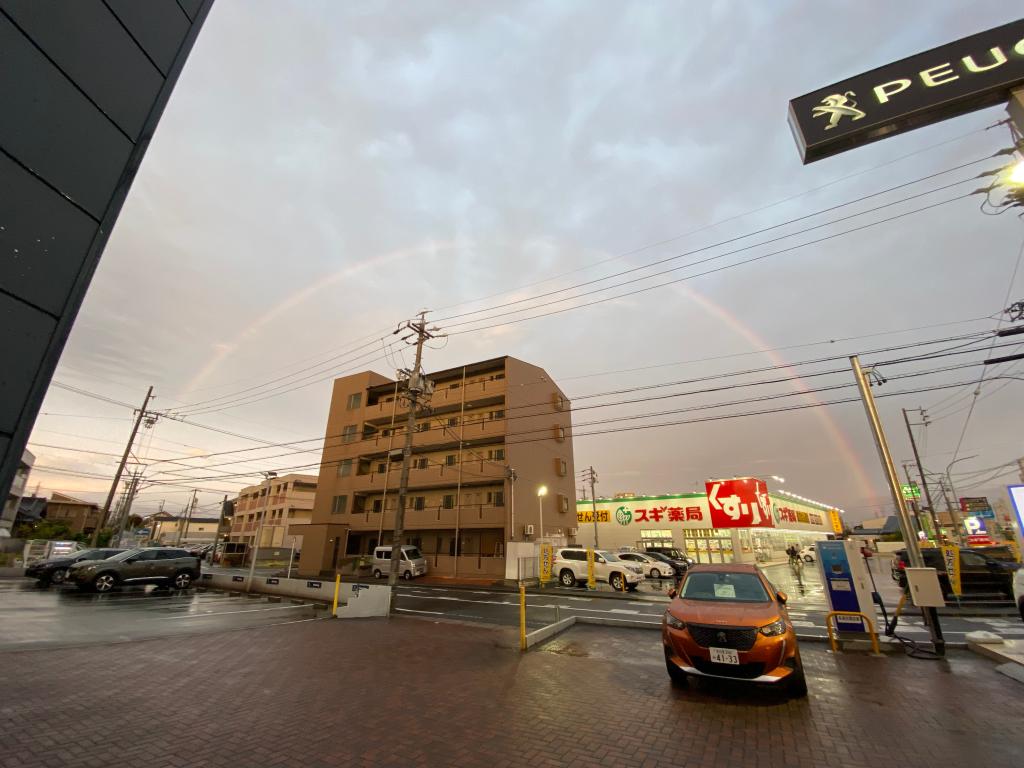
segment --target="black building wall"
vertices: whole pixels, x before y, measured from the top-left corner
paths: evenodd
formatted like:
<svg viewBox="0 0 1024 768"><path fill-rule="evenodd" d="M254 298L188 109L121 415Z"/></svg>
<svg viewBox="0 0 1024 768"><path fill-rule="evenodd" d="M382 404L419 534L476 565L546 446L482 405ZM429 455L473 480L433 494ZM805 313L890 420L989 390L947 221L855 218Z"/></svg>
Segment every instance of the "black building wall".
<svg viewBox="0 0 1024 768"><path fill-rule="evenodd" d="M104 247L163 110L213 0L0 0L0 498L5 498L43 398Z"/></svg>

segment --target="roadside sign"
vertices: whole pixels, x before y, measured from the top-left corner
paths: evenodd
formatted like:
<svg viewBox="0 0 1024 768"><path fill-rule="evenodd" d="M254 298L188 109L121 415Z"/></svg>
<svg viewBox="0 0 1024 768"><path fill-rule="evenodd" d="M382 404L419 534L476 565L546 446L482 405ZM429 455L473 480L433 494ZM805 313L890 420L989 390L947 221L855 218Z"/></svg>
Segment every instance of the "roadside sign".
<svg viewBox="0 0 1024 768"><path fill-rule="evenodd" d="M586 552L587 558L587 579L588 589L592 590L596 589L595 562L595 553L593 548L587 548Z"/></svg>
<svg viewBox="0 0 1024 768"><path fill-rule="evenodd" d="M954 545L944 545L942 549L944 566L953 592L957 597L962 594L959 547Z"/></svg>
<svg viewBox="0 0 1024 768"><path fill-rule="evenodd" d="M552 576L554 547L549 544L542 544L540 550L540 579L541 583L546 583L550 581Z"/></svg>
<svg viewBox="0 0 1024 768"><path fill-rule="evenodd" d="M962 497L959 500L962 513L988 519L995 519L995 514L987 497Z"/></svg>
<svg viewBox="0 0 1024 768"><path fill-rule="evenodd" d="M921 498L921 490L916 483L911 483L909 484L901 484L901 489L903 500L917 500Z"/></svg>

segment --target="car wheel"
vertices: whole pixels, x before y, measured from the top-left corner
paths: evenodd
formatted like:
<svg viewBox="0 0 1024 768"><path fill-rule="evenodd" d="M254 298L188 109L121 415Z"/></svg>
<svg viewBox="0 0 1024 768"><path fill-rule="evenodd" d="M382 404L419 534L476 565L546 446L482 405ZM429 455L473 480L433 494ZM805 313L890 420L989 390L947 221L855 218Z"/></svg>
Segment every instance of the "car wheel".
<svg viewBox="0 0 1024 768"><path fill-rule="evenodd" d="M563 569L558 576L561 584L566 587L572 587L576 585L576 578L573 572L569 569Z"/></svg>
<svg viewBox="0 0 1024 768"><path fill-rule="evenodd" d="M407 581L412 579L413 577L411 571L406 570L402 575L403 579Z"/></svg>
<svg viewBox="0 0 1024 768"><path fill-rule="evenodd" d="M66 580L67 574L67 569L61 568L56 569L50 574L49 581L55 584L62 584Z"/></svg>
<svg viewBox="0 0 1024 768"><path fill-rule="evenodd" d="M672 683L679 687L687 687L689 680L688 675L671 660L670 655L666 650L665 657L666 669Z"/></svg>
<svg viewBox="0 0 1024 768"><path fill-rule="evenodd" d="M620 573L616 572L609 575L609 583L615 591L622 591L624 582L623 575Z"/></svg>
<svg viewBox="0 0 1024 768"><path fill-rule="evenodd" d="M813 563L814 561L814 557L810 555L805 555L803 560L807 563Z"/></svg>
<svg viewBox="0 0 1024 768"><path fill-rule="evenodd" d="M787 683L789 696L796 698L803 698L807 696L808 691L805 673L799 653L797 652L795 669L789 676Z"/></svg>
<svg viewBox="0 0 1024 768"><path fill-rule="evenodd" d="M190 573L186 571L183 571L176 574L172 582L173 588L183 590L189 589L191 587L193 579Z"/></svg>
<svg viewBox="0 0 1024 768"><path fill-rule="evenodd" d="M376 569L373 571L373 575L375 579L381 579L383 575L380 569Z"/></svg>
<svg viewBox="0 0 1024 768"><path fill-rule="evenodd" d="M95 577L92 583L92 588L99 593L106 593L111 591L117 584L117 579L115 575L111 573L102 573Z"/></svg>
<svg viewBox="0 0 1024 768"><path fill-rule="evenodd" d="M661 575L660 570L656 568L652 568L650 571L650 578L655 579L662 579Z"/></svg>

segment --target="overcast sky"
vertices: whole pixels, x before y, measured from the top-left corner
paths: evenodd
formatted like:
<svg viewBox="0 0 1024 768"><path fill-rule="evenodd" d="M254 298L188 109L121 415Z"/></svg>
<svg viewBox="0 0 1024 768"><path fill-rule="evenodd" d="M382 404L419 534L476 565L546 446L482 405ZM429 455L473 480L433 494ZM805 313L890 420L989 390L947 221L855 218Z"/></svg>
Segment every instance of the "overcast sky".
<svg viewBox="0 0 1024 768"><path fill-rule="evenodd" d="M55 380L136 404L152 383L160 410L222 397L192 421L269 442L322 438L332 375L369 367L389 377L401 362L372 341L421 308L440 318L549 292L708 246L982 158L1010 144L1002 108L990 108L803 167L787 123L787 100L846 77L1014 19L1014 4L996 1L878 4L838 2L346 2L217 0L182 75L118 221L58 369ZM1024 298L1024 275L1009 287L1024 231L1016 215L983 216L976 196L709 275L696 272L779 250L972 191L984 183L967 179L1001 163L992 159L820 216L620 278L626 280L719 254L717 262L585 296L611 280L495 312L576 296L547 310L581 307L552 316L453 336L424 355L428 371L507 353L545 368L571 397L956 336L992 328L1006 301ZM710 476L779 475L793 492L843 507L855 521L891 507L862 406L851 404L576 438L576 468L593 465L600 475L599 493L691 491ZM114 466L118 454L130 428L130 410L53 387L32 436L38 465L109 476ZM1024 382L1006 379L983 385L959 451L954 473L978 472L1024 455L1019 404ZM878 402L897 462L911 457L900 408L929 407L934 423L921 435L927 468L942 472L954 455L975 385L884 399ZM842 372L793 382L578 412L577 423L853 383L843 360L794 370ZM259 443L163 419L144 435L136 455L151 459L255 447ZM194 483L206 508L259 476L146 487L135 511L152 512L162 498L177 513ZM318 455L269 448L187 464L247 460L194 476L314 465ZM611 424L633 426L857 396L847 389ZM100 499L109 480L36 470L31 484ZM977 380L979 366L886 383L878 393ZM885 377L978 361L980 353L881 369ZM729 251L883 205L886 209L729 256ZM1012 473L971 488L990 474L962 476L959 491L1003 496ZM615 295L689 274L693 279L622 298ZM724 380L733 383L794 374L784 370ZM904 198L956 182L960 185L903 203ZM657 390L664 395L702 387L693 384ZM910 351L948 349L961 340Z"/></svg>

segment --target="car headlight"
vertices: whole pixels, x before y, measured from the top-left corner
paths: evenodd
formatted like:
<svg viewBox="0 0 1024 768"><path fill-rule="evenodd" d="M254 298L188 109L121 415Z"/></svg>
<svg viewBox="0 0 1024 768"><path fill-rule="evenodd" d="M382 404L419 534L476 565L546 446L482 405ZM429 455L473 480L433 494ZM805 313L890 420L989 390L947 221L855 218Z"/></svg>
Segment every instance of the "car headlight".
<svg viewBox="0 0 1024 768"><path fill-rule="evenodd" d="M787 628L784 619L779 619L760 628L760 633L768 637L781 635L785 633Z"/></svg>
<svg viewBox="0 0 1024 768"><path fill-rule="evenodd" d="M666 612L663 618L663 622L668 626L675 629L681 630L686 628L686 624L668 612Z"/></svg>

